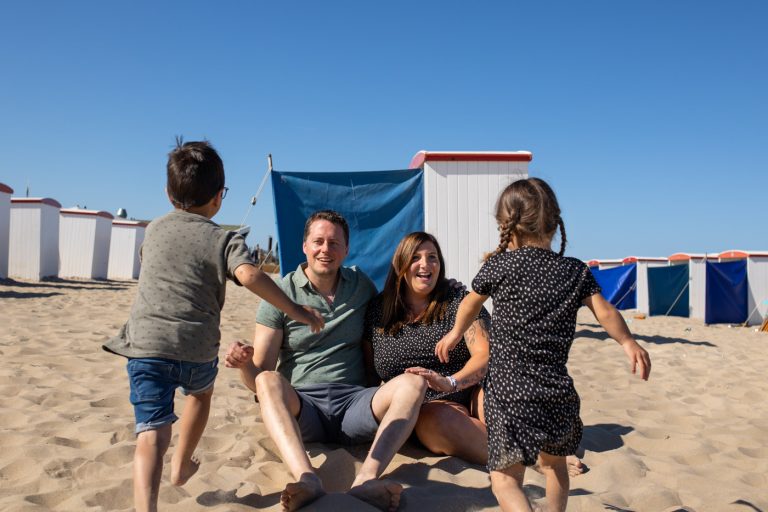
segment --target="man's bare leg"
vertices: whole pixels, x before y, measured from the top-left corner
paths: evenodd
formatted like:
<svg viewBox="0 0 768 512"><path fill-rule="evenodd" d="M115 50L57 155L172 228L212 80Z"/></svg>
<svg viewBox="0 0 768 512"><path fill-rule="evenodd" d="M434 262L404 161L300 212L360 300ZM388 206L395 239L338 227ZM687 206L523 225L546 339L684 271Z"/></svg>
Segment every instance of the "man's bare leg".
<svg viewBox="0 0 768 512"><path fill-rule="evenodd" d="M304 446L300 430L296 418L300 411L300 399L290 384L279 372L263 371L256 378L257 395L261 408L262 418L271 437L279 449L282 458L297 482L288 484L281 495L282 510L293 511L314 501L325 494L321 481L314 472Z"/></svg>
<svg viewBox="0 0 768 512"><path fill-rule="evenodd" d="M411 433L416 422L426 389L426 382L421 376L410 374L402 374L383 385L374 395L371 406L375 417L380 424L370 450L348 493L384 511L393 511L398 508L402 486L396 482L378 479Z"/></svg>

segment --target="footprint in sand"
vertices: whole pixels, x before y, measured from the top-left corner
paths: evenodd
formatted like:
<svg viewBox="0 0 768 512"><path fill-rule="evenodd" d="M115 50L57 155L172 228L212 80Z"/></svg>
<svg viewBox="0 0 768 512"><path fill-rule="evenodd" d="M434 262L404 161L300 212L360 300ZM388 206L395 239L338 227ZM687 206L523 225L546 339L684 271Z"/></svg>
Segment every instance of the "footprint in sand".
<svg viewBox="0 0 768 512"><path fill-rule="evenodd" d="M111 407L113 408L125 406L126 400L124 396L116 396L112 396L90 402L90 407L102 408Z"/></svg>
<svg viewBox="0 0 768 512"><path fill-rule="evenodd" d="M110 466L117 467L132 463L134 452L134 447L130 444L125 444L123 445L117 445L112 447L97 455L94 459L98 462L102 462Z"/></svg>
<svg viewBox="0 0 768 512"><path fill-rule="evenodd" d="M54 459L47 462L42 468L49 477L58 479L65 478L71 478L73 474L73 470L82 465L87 460L82 458L78 458L69 460L63 459Z"/></svg>
<svg viewBox="0 0 768 512"><path fill-rule="evenodd" d="M133 504L133 488L131 479L126 479L116 483L109 488L84 496L83 500L86 505L90 507L100 507L106 510L129 509Z"/></svg>
<svg viewBox="0 0 768 512"><path fill-rule="evenodd" d="M44 507L47 509L52 509L62 502L70 498L72 494L70 490L60 490L46 493L36 494L25 496L25 501Z"/></svg>

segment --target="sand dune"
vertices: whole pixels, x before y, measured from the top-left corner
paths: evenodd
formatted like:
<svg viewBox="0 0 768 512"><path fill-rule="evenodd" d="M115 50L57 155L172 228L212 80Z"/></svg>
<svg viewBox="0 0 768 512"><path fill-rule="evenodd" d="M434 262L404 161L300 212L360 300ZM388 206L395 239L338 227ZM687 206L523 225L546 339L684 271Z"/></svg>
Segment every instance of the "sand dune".
<svg viewBox="0 0 768 512"><path fill-rule="evenodd" d="M582 399L584 461L591 470L571 481L570 511L768 511L768 349L768 334L724 326L705 326L695 320L657 317L632 321L630 327L654 359L651 380L645 384L628 373L621 349L605 335L585 308L581 313L569 367ZM0 511L80 510L129 510L132 506L131 467L134 443L133 424L123 360L101 351L100 344L124 323L137 288L134 283L91 281L56 281L37 283L0 280ZM279 493L291 478L261 422L258 407L240 384L237 373L221 366L210 422L198 451L202 461L201 471L182 488L170 487L165 476L160 495L161 509L172 511L211 510L216 511L278 510ZM406 486L401 511L498 510L484 469L455 458L436 457L415 446L407 444L388 469L388 476ZM307 448L321 478L332 493L305 509L315 511L374 510L344 493L366 453L367 446L346 449L334 446L311 445ZM222 320L224 345L235 338L251 338L257 299L246 291L231 285ZM544 478L529 470L525 489L534 501L544 495Z"/></svg>

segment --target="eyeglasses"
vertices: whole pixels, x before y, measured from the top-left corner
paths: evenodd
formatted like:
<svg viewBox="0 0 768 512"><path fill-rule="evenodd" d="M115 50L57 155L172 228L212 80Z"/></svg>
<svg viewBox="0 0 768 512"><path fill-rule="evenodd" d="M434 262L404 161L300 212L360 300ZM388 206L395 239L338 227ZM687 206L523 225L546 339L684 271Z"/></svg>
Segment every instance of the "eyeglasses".
<svg viewBox="0 0 768 512"><path fill-rule="evenodd" d="M223 187L221 197L223 199L225 198L229 189L227 188L229 187Z"/></svg>

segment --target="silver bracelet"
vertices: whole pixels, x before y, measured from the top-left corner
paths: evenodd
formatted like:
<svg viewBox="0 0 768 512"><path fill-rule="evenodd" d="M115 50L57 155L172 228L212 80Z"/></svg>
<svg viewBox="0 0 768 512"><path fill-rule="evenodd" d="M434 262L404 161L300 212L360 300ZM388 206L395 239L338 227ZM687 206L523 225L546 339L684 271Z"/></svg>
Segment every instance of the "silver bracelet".
<svg viewBox="0 0 768 512"><path fill-rule="evenodd" d="M449 375L450 376L446 376L452 388L452 392L454 392L454 393L458 391L458 384L455 378L454 377Z"/></svg>

